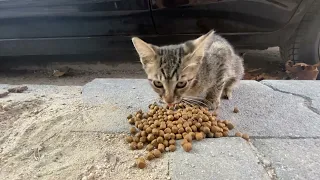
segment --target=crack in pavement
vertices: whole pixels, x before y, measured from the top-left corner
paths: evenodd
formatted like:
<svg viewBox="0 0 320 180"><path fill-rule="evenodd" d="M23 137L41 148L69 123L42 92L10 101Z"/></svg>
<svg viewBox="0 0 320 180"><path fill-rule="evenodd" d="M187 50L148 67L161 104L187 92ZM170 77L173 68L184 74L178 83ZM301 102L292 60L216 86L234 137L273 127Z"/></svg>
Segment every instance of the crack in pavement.
<svg viewBox="0 0 320 180"><path fill-rule="evenodd" d="M277 180L278 178L278 177L276 173L275 169L272 165L272 162L266 158L263 154L259 152L257 148L250 142L248 143L253 152L256 156L259 162L258 164L261 164L266 172L270 178L272 180Z"/></svg>
<svg viewBox="0 0 320 180"><path fill-rule="evenodd" d="M271 85L266 84L262 82L260 82L261 84L270 88L275 91L280 92L286 94L288 94L296 96L301 98L304 99L304 103L308 109L317 114L318 115L320 115L320 110L312 106L312 99L306 96L290 92L284 91L274 87Z"/></svg>

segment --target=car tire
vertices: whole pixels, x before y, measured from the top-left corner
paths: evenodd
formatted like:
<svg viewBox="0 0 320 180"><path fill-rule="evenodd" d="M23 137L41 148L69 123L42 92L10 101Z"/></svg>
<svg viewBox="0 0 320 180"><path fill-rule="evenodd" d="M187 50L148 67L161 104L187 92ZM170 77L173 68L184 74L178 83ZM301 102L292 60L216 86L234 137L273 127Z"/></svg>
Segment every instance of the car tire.
<svg viewBox="0 0 320 180"><path fill-rule="evenodd" d="M320 1L315 1L308 12L305 15L299 25L294 35L290 39L280 46L280 52L282 60L286 62L286 61L291 60L295 63L299 63L301 62L312 65L318 63L320 58L320 11L318 10L320 7ZM317 79L320 80L320 72Z"/></svg>

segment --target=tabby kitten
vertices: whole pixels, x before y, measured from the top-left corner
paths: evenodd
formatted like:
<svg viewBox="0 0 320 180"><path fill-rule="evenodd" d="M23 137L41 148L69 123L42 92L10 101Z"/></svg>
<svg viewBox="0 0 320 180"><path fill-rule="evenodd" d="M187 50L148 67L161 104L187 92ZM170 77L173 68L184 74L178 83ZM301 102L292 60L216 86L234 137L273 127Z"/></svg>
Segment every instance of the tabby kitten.
<svg viewBox="0 0 320 180"><path fill-rule="evenodd" d="M134 46L139 55L142 65L154 90L158 93L161 99L169 105L180 102L183 99L193 97L200 98L204 93L204 97L209 103L210 110L216 110L220 104L220 98L231 98L233 87L242 79L244 72L243 59L235 53L233 47L222 37L218 35L212 30L208 33L194 40L191 40L181 44L163 46L159 47L145 42L137 37L133 37L132 40Z"/></svg>

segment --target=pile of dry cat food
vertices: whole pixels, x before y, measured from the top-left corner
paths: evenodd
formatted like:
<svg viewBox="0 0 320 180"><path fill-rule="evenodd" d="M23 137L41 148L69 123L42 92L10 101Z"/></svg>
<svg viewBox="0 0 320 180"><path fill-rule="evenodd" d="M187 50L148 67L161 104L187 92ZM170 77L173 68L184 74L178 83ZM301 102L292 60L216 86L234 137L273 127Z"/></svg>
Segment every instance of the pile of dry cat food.
<svg viewBox="0 0 320 180"><path fill-rule="evenodd" d="M149 105L149 112L144 113L140 110L134 114L129 115L127 118L129 123L134 125L130 130L131 135L126 137L126 141L130 144L131 150L142 149L146 146L147 154L143 157L136 158L136 164L138 168L146 168L146 163L145 159L150 160L161 157L161 154L165 152L172 152L176 150L176 140L182 140L181 145L186 152L192 151L192 141L195 140L199 141L205 138L214 138L227 137L229 133L235 126L227 120L218 120L216 113L210 113L208 109L206 108L195 105L189 105L182 103L169 107L164 107L154 104ZM234 135L249 140L249 135L238 132Z"/></svg>

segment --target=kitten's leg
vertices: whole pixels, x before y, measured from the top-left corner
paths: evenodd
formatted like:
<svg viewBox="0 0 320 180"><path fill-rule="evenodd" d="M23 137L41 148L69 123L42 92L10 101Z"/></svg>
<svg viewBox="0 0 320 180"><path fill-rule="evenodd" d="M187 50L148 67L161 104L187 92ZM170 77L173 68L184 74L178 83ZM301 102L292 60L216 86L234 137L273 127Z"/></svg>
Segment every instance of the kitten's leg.
<svg viewBox="0 0 320 180"><path fill-rule="evenodd" d="M231 99L232 97L232 92L235 85L237 81L237 79L233 77L229 79L225 84L223 92L221 98L226 99Z"/></svg>
<svg viewBox="0 0 320 180"><path fill-rule="evenodd" d="M224 81L219 81L221 82L218 82L210 88L208 89L205 99L212 103L211 110L217 110L220 105L220 98L222 94L224 87L224 83L225 85Z"/></svg>

